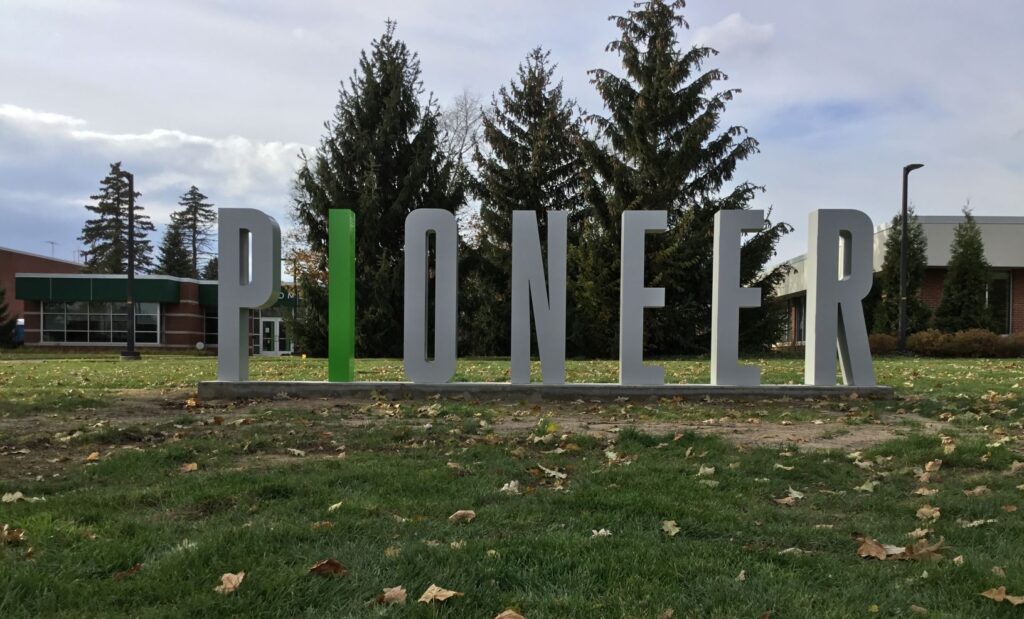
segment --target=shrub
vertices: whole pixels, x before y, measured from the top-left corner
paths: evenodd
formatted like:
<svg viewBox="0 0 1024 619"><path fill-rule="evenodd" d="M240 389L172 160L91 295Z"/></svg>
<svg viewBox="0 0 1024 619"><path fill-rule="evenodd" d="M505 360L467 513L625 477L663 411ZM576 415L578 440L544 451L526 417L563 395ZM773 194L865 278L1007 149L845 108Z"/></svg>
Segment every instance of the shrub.
<svg viewBox="0 0 1024 619"><path fill-rule="evenodd" d="M946 342L950 337L936 329L929 329L909 335L907 339L907 346L909 350L917 354L927 356L943 356L947 347Z"/></svg>
<svg viewBox="0 0 1024 619"><path fill-rule="evenodd" d="M996 355L1002 357L1024 357L1024 333L1016 333L1011 335L999 338L996 344Z"/></svg>
<svg viewBox="0 0 1024 619"><path fill-rule="evenodd" d="M982 329L969 329L954 333L947 341L947 349L944 353L948 356L961 357L976 357L995 356L999 336L989 331Z"/></svg>
<svg viewBox="0 0 1024 619"><path fill-rule="evenodd" d="M898 339L892 335L881 333L876 333L869 336L869 344L870 350L873 355L887 355L892 354L897 350L898 344Z"/></svg>

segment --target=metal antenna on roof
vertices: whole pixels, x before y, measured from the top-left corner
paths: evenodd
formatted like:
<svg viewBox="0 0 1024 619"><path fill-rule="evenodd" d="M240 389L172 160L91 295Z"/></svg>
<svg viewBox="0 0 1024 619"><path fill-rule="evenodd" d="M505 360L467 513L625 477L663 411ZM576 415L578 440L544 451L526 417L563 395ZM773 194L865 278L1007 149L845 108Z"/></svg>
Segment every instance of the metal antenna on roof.
<svg viewBox="0 0 1024 619"><path fill-rule="evenodd" d="M44 242L50 244L51 248L51 257L55 257L55 247L60 244L60 243L53 241L46 241Z"/></svg>

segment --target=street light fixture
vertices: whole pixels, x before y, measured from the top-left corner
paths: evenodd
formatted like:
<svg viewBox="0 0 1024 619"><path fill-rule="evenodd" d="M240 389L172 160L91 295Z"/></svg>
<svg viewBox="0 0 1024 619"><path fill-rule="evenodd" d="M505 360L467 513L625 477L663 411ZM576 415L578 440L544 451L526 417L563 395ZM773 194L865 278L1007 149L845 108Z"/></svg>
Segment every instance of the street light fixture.
<svg viewBox="0 0 1024 619"><path fill-rule="evenodd" d="M900 258L899 298L898 309L899 313L898 322L898 347L901 352L906 352L907 324L907 301L909 242L908 205L908 177L912 171L922 168L925 164L913 163L903 167L901 225Z"/></svg>
<svg viewBox="0 0 1024 619"><path fill-rule="evenodd" d="M122 170L118 173L127 179L128 185L128 233L126 297L128 314L127 319L127 341L126 349L121 351L120 355L122 360L138 360L142 357L135 349L135 303L134 296L135 262L134 195L134 177L132 173Z"/></svg>

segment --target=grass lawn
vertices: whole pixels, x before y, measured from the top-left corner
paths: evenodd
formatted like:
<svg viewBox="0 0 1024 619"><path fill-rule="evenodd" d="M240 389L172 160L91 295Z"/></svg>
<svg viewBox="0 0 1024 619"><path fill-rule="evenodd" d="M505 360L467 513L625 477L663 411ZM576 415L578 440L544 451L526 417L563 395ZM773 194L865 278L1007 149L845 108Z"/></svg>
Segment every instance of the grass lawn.
<svg viewBox="0 0 1024 619"><path fill-rule="evenodd" d="M188 616L493 617L509 607L528 617L660 617L777 617L1020 616L1024 609L982 597L981 592L1004 585L1010 595L1024 594L1024 456L1020 450L1024 360L875 360L879 381L897 387L897 401L878 401L528 403L451 400L265 400L208 405L193 401L195 382L215 376L213 358L149 355L135 364L100 355L72 359L20 353L0 356L0 491L46 500L0 502L0 523L10 527L0 542L0 616ZM254 359L253 379L321 379L327 370L322 359ZM908 560L863 558L855 533L897 546L944 540L943 549ZM461 361L457 380L508 380L508 361ZM801 359L762 359L765 383L800 382ZM614 362L569 362L569 381L614 381ZM670 382L707 382L706 360L664 361ZM400 360L359 360L359 379L401 379ZM431 583L465 595L429 604L416 601ZM309 574L311 565L334 558L348 569L344 577ZM400 585L409 593L405 605L375 604L383 589ZM234 594L214 592L223 573L247 573ZM448 521L458 509L476 512L468 524Z"/></svg>

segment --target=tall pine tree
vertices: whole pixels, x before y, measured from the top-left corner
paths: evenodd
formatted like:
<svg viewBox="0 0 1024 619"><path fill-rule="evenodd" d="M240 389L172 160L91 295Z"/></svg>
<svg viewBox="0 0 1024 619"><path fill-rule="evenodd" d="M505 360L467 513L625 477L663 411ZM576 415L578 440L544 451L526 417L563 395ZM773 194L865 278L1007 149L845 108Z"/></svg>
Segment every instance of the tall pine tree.
<svg viewBox="0 0 1024 619"><path fill-rule="evenodd" d="M583 149L595 176L587 191L594 215L586 220L579 249L582 274L575 294L585 331L578 344L589 354L611 355L618 335L619 257L621 214L630 209L668 210L669 232L649 236L647 243L648 285L666 287L666 306L645 316L646 348L654 354L704 353L710 346L713 225L714 214L722 209L746 209L761 188L744 181L728 187L739 163L757 151L757 142L740 126L718 127L726 105L738 90L715 90L726 74L703 66L717 51L707 47L681 48L676 29L687 26L681 14L684 0L653 0L637 3L625 17L613 17L621 36L606 47L621 58L625 76L598 69L590 73L609 116L591 115L598 136ZM745 348L763 348L779 340L785 317L773 301L774 287L785 276L784 268L764 269L789 225L770 223L743 244L740 283L762 288L762 307L741 312L741 342Z"/></svg>
<svg viewBox="0 0 1024 619"><path fill-rule="evenodd" d="M536 211L542 246L546 250L546 210L566 210L570 221L569 244L574 246L583 211L582 172L585 165L580 147L583 131L574 100L564 98L561 81L554 81L555 66L549 62L549 52L536 47L519 66L516 79L499 90L483 120L484 151L477 150L474 156L479 177L473 186L473 192L480 202L479 241L476 249L479 260L467 278L479 277L481 298L474 305L472 343L465 352L472 354L508 355L510 351L512 211L519 210ZM569 298L568 324L574 324L572 302ZM571 263L566 270L571 277L578 271ZM465 287L468 294L473 290L470 280Z"/></svg>
<svg viewBox="0 0 1024 619"><path fill-rule="evenodd" d="M955 228L953 241L950 248L951 253L941 299L935 315L935 324L938 329L950 333L975 328L990 329L994 326L987 302L987 290L990 278L990 269L984 251L984 245L980 229L969 208L965 207L963 211L965 220Z"/></svg>
<svg viewBox="0 0 1024 619"><path fill-rule="evenodd" d="M0 348L9 348L15 346L14 338L15 334L16 320L15 316L8 316L8 306L6 300L6 292L4 287L0 286Z"/></svg>
<svg viewBox="0 0 1024 619"><path fill-rule="evenodd" d="M880 297L874 311L874 331L881 333L897 334L899 322L900 269L902 214L897 214L892 220L886 239L882 269L877 278ZM909 207L908 223L907 316L907 332L912 333L928 328L931 312L921 299L919 294L924 280L927 263L927 240L924 230L915 213L913 207Z"/></svg>
<svg viewBox="0 0 1024 619"><path fill-rule="evenodd" d="M101 182L100 192L89 197L97 203L84 206L97 216L85 223L79 240L87 245L85 268L86 272L108 274L126 274L128 253L128 210L129 206L128 183L122 174L121 162L110 164L110 172ZM147 237L155 228L137 200L142 194L136 190L134 212L135 272L145 272L152 264L152 246Z"/></svg>
<svg viewBox="0 0 1024 619"><path fill-rule="evenodd" d="M317 272L326 272L329 209L350 209L355 212L357 229L356 262L356 348L359 355L402 356L403 231L406 214L417 208L439 208L454 212L464 201L464 189L454 177L454 166L439 149L438 108L432 97L423 98L419 59L395 34L395 22L388 21L384 34L372 42L370 51L361 53L359 64L347 84L341 85L339 102L315 155L305 156L294 185L294 210L311 250L318 258ZM327 293L322 278L300 276L298 284L303 301L298 320L299 347L312 354L326 355Z"/></svg>
<svg viewBox="0 0 1024 619"><path fill-rule="evenodd" d="M219 261L217 256L214 256L206 262L200 274L200 278L206 280L218 280L218 265Z"/></svg>
<svg viewBox="0 0 1024 619"><path fill-rule="evenodd" d="M183 242L188 249L190 269L189 277L197 277L200 270L200 260L207 254L210 247L217 216L212 204L207 202L208 198L193 184L188 191L180 197L179 202L181 209L171 216L179 226Z"/></svg>
<svg viewBox="0 0 1024 619"><path fill-rule="evenodd" d="M186 237L181 220L173 218L166 230L159 251L158 265L156 271L157 273L170 276L191 278L196 276L186 244Z"/></svg>

